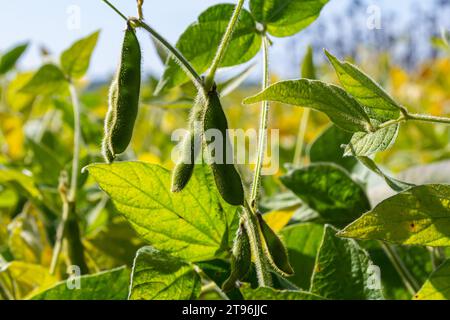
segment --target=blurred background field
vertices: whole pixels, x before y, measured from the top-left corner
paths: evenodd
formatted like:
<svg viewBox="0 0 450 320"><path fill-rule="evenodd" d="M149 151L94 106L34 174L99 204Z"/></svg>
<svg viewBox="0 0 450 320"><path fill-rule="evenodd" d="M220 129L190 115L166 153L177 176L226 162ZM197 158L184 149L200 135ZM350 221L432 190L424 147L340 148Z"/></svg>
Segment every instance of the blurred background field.
<svg viewBox="0 0 450 320"><path fill-rule="evenodd" d="M54 60L69 42L49 36L34 43L32 24L24 31L22 24L17 33L7 31L9 23L1 18L9 13L8 9L1 12L0 52L24 41L31 41L29 51L12 71L0 77L0 264L8 261L16 261L16 273L24 273L16 297L26 297L37 287L55 281L46 276L52 253L50 235L54 235L60 202L58 188L61 172L70 172L73 135L73 118L70 97L66 91L37 96L20 92L20 88L28 81L40 63ZM287 41L274 41L271 68L271 81L300 77L300 65L308 43L314 47L314 57L318 70L318 79L338 83L331 66L325 63L322 48L326 48L339 57L353 61L380 83L396 99L412 111L440 116L450 116L450 48L439 38L441 30L449 27L450 1L384 1L380 1L383 20L381 30L368 30L365 23L369 1L331 1L322 17L308 30ZM192 88L187 84L155 98L153 92L162 66L149 40L145 52L145 77L138 123L130 150L120 159L136 159L160 164L168 168L172 168L171 154L174 143L170 140L173 130L184 127L194 94ZM131 263L135 252L141 243L130 228L119 218L106 198L83 173L79 182L83 186L78 204L89 267L96 271ZM113 36L121 27L112 27L116 30L102 30L98 47L88 76L78 84L82 110L82 166L101 160L100 148L103 131L103 120L106 112L109 82L118 56L120 37ZM377 162L394 175L414 166L450 160L450 133L449 126L409 123L403 126L395 146L377 156ZM253 73L239 88L225 97L224 101L231 128L257 128L260 109L259 105L245 106L240 103L244 98L259 91L259 59L241 67L222 71L221 78L225 81L249 65L257 63ZM284 164L292 163L303 109L273 103L271 111L271 128L280 129L280 175L285 172ZM308 163L308 147L330 123L323 114L312 112L306 135L303 162ZM283 189L274 177L264 177L265 195L271 195ZM191 22L199 12L215 1L197 2L194 7L198 12L189 12ZM96 10L107 20L117 18L97 1ZM173 41L186 25L182 23L179 27L165 29ZM99 26L88 25L78 37L87 35ZM250 167L241 170L248 183L251 178ZM8 2L9 10L17 10L17 2ZM25 272L31 272L28 266L33 265L33 275L29 280ZM0 280L8 284L7 275L0 273ZM49 16L43 15L37 18L48 20ZM162 15L168 9L158 8ZM157 27L162 17L154 20Z"/></svg>

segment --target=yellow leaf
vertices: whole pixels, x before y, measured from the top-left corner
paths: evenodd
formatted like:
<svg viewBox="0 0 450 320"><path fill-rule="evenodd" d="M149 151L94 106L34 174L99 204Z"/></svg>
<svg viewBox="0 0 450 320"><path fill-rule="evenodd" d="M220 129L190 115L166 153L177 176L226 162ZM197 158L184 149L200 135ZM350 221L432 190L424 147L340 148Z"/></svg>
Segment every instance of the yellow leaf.
<svg viewBox="0 0 450 320"><path fill-rule="evenodd" d="M289 222L294 214L295 210L296 209L288 209L284 210L280 210L271 212L264 215L263 216L264 219L269 226L276 232L278 232L282 230Z"/></svg>

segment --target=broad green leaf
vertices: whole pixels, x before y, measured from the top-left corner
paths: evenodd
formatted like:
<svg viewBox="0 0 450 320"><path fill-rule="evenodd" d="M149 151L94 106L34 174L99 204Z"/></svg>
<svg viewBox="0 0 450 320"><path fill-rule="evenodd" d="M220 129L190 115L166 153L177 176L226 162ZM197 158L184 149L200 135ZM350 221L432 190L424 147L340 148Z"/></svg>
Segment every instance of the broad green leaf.
<svg viewBox="0 0 450 320"><path fill-rule="evenodd" d="M411 188L383 201L372 210L345 228L339 235L346 238L367 239L373 239L406 245L441 246L450 246L450 185L424 185Z"/></svg>
<svg viewBox="0 0 450 320"><path fill-rule="evenodd" d="M281 178L282 183L291 190L304 202L312 209L318 212L325 221L340 226L344 225L351 222L370 209L370 205L368 200L362 187L351 179L349 175L341 168L332 164L314 164L308 167L293 170Z"/></svg>
<svg viewBox="0 0 450 320"><path fill-rule="evenodd" d="M41 191L36 187L34 179L30 176L18 171L12 169L0 167L0 184L9 184L21 191L23 191L31 197L37 199L42 199Z"/></svg>
<svg viewBox="0 0 450 320"><path fill-rule="evenodd" d="M20 91L23 86L32 78L33 74L32 72L27 72L25 73L18 73L15 77L8 85L6 93L6 101L9 108L15 111L22 112L29 109L33 104L35 100L35 95L26 94Z"/></svg>
<svg viewBox="0 0 450 320"><path fill-rule="evenodd" d="M331 162L340 165L348 171L351 172L357 163L357 160L351 157L344 157L344 152L342 145L348 144L352 137L352 134L339 128L335 125L331 125L323 132L319 136L311 145L309 149L310 162Z"/></svg>
<svg viewBox="0 0 450 320"><path fill-rule="evenodd" d="M317 79L317 76L315 67L314 63L313 50L312 46L308 46L307 51L302 63L301 70L301 74L302 78L311 79Z"/></svg>
<svg viewBox="0 0 450 320"><path fill-rule="evenodd" d="M304 224L300 224L289 226L281 231L281 234L288 251L290 262L295 272L293 276L289 277L289 280L301 288L310 288L310 281L314 266L315 260L323 235L323 225L308 223Z"/></svg>
<svg viewBox="0 0 450 320"><path fill-rule="evenodd" d="M397 137L399 129L399 125L393 125L385 128L380 129L374 132L358 132L354 134L349 143L346 147L345 150L344 156L363 156L367 157L372 155L378 152L384 151L390 148L395 141Z"/></svg>
<svg viewBox="0 0 450 320"><path fill-rule="evenodd" d="M60 68L53 64L46 64L39 69L30 80L29 82L22 87L21 92L30 94L39 95L49 95L58 92L66 87L67 83L63 73Z"/></svg>
<svg viewBox="0 0 450 320"><path fill-rule="evenodd" d="M323 112L338 126L346 131L355 132L370 132L372 127L370 120L363 107L351 96L339 87L315 80L301 79L299 80L292 80L279 82L272 85L263 91L252 97L246 98L244 104L251 104L266 100L284 103L314 109Z"/></svg>
<svg viewBox="0 0 450 320"><path fill-rule="evenodd" d="M130 273L126 266L114 269L94 274L80 276L78 279L70 279L58 283L54 286L31 297L31 299L36 300L127 300ZM75 287L77 281L79 281L79 288ZM71 289L70 285L74 286Z"/></svg>
<svg viewBox="0 0 450 320"><path fill-rule="evenodd" d="M252 289L248 287L241 288L241 291L245 300L325 300L324 298L315 294L308 292L303 291L285 290L278 290L268 287L261 287L256 289Z"/></svg>
<svg viewBox="0 0 450 320"><path fill-rule="evenodd" d="M370 259L369 254L358 245L356 241L349 239L343 239L336 237L337 230L330 226L326 226L325 229L322 242L316 259L313 276L311 282L311 292L325 297L330 299L351 300L376 300L383 299L383 295L377 277L376 268Z"/></svg>
<svg viewBox="0 0 450 320"><path fill-rule="evenodd" d="M198 21L190 25L187 29L180 37L176 45L176 47L187 59L198 73L202 73L206 71L212 62L229 22L235 7L233 4L219 4L209 8L198 17ZM251 15L247 10L243 9L241 13L239 21L234 32L229 46L220 67L227 67L241 64L248 61L256 55L260 49L261 45L261 37L256 31L256 23ZM160 92L164 89L169 89L182 84L188 81L188 77L172 58L167 61L166 68L155 92Z"/></svg>
<svg viewBox="0 0 450 320"><path fill-rule="evenodd" d="M368 76L355 66L347 62L340 61L326 50L325 52L328 58L335 69L340 81L344 88L362 104L368 108L367 111L371 117L380 121L385 121L391 119L399 118L402 107L391 98L388 93L385 92L384 89Z"/></svg>
<svg viewBox="0 0 450 320"><path fill-rule="evenodd" d="M57 278L51 275L50 274L48 268L40 265L17 261L13 261L0 266L0 284L5 291L7 292L11 299L24 299L40 290L46 289L57 282Z"/></svg>
<svg viewBox="0 0 450 320"><path fill-rule="evenodd" d="M385 174L375 163L371 158L367 157L357 157L358 161L364 165L367 168L384 179L387 185L393 190L399 192L403 191L415 185L411 184L410 184L393 178Z"/></svg>
<svg viewBox="0 0 450 320"><path fill-rule="evenodd" d="M87 71L89 66L92 53L96 46L98 39L99 35L99 31L97 31L92 34L84 38L77 41L69 48L62 53L60 60L61 68L65 75L69 78L80 78L85 75Z"/></svg>
<svg viewBox="0 0 450 320"><path fill-rule="evenodd" d="M235 220L238 208L227 205L218 196L211 173L202 166L197 166L194 175L184 191L179 193L170 193L171 176L169 171L160 166L139 162L119 162L110 165L104 164L96 164L86 167L90 174L111 198L116 208L126 218L141 237L157 249L191 261L198 261L211 259L225 253L229 248L236 226Z"/></svg>
<svg viewBox="0 0 450 320"><path fill-rule="evenodd" d="M433 272L428 280L424 284L417 294L414 297L415 300L450 300L450 260L447 260Z"/></svg>
<svg viewBox="0 0 450 320"><path fill-rule="evenodd" d="M2 75L6 73L12 69L28 47L28 43L24 43L13 48L7 52L3 54L0 58L0 75Z"/></svg>
<svg viewBox="0 0 450 320"><path fill-rule="evenodd" d="M131 300L190 300L195 299L199 296L201 287L200 277L195 271L193 266L184 260L174 257L150 247L143 247L137 252L132 273L129 298Z"/></svg>
<svg viewBox="0 0 450 320"><path fill-rule="evenodd" d="M250 0L250 9L257 21L266 26L269 33L277 37L285 37L293 35L302 30L308 26L317 19L324 5L328 3L328 0Z"/></svg>

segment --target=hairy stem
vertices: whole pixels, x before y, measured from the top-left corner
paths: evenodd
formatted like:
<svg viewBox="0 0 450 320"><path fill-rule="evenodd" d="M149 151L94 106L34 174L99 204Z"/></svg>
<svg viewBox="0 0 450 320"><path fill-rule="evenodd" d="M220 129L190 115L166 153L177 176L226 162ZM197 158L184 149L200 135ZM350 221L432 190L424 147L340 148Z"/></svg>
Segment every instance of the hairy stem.
<svg viewBox="0 0 450 320"><path fill-rule="evenodd" d="M257 205L257 199L259 195L259 191L261 182L261 172L264 160L265 151L267 134L268 124L269 119L268 118L269 108L270 106L268 101L262 101L262 107L260 121L258 144L258 152L254 175L253 180L251 194L251 205L254 210ZM269 84L269 62L268 43L268 39L264 35L263 40L263 75L262 90L266 89Z"/></svg>
<svg viewBox="0 0 450 320"><path fill-rule="evenodd" d="M271 285L272 281L267 260L266 259L263 247L262 239L259 224L255 213L246 201L246 203L243 212L246 227L250 241L252 256L253 256L258 279L258 283L260 287L267 287Z"/></svg>
<svg viewBox="0 0 450 320"><path fill-rule="evenodd" d="M411 295L415 295L418 290L421 288L401 259L398 255L393 246L384 243L380 241L379 243L401 278L406 288Z"/></svg>
<svg viewBox="0 0 450 320"><path fill-rule="evenodd" d="M304 109L301 121L299 128L296 147L293 162L294 165L300 165L301 163L303 148L304 150L306 132L308 124L310 112L310 108L304 108Z"/></svg>
<svg viewBox="0 0 450 320"><path fill-rule="evenodd" d="M208 92L214 83L215 75L222 61L231 40L232 35L236 26L241 12L244 4L245 0L239 0L236 6L228 25L224 35L214 58L212 63L208 74L205 80L205 87Z"/></svg>
<svg viewBox="0 0 450 320"><path fill-rule="evenodd" d="M408 114L407 116L407 120L416 121L429 122L433 123L437 123L450 124L450 118L444 117L440 117L428 115L416 114Z"/></svg>
<svg viewBox="0 0 450 320"><path fill-rule="evenodd" d="M72 102L74 118L74 142L73 149L72 170L70 188L68 198L70 202L75 202L78 184L79 166L80 155L81 135L80 110L80 106L78 97L77 92L75 86L71 83L69 86Z"/></svg>

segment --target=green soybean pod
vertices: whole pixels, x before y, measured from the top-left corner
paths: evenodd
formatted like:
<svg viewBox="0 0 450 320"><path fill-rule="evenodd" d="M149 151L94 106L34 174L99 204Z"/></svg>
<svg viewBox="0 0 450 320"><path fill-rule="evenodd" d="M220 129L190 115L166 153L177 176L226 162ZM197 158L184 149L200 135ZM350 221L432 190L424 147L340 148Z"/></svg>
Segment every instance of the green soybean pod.
<svg viewBox="0 0 450 320"><path fill-rule="evenodd" d="M193 106L189 123L189 132L182 141L181 152L181 158L175 167L172 173L172 184L171 188L172 192L179 192L183 190L188 183L193 173L195 165L195 161L200 153L201 151L201 135L202 128L198 126L201 122L203 117L204 103L204 99L202 99L198 96Z"/></svg>
<svg viewBox="0 0 450 320"><path fill-rule="evenodd" d="M266 248L268 252L269 261L274 269L281 274L285 276L289 276L294 274L294 270L292 268L290 264L286 248L283 243L279 237L270 227L265 221L262 216L262 215L258 213L258 219L262 234L264 238L266 244Z"/></svg>
<svg viewBox="0 0 450 320"><path fill-rule="evenodd" d="M123 42L120 61L118 69L110 88L109 103L109 107L105 122L105 132L102 147L105 160L109 163L113 162L116 155L124 152L128 146L131 140L138 111L141 81L141 51L138 39L133 29L128 22Z"/></svg>
<svg viewBox="0 0 450 320"><path fill-rule="evenodd" d="M237 232L232 251L231 260L231 273L228 279L223 283L222 288L224 292L228 292L234 289L236 281L244 279L250 271L251 267L251 256L250 241L244 223L241 222L240 226Z"/></svg>
<svg viewBox="0 0 450 320"><path fill-rule="evenodd" d="M207 154L209 158L210 166L212 170L218 190L224 200L231 205L244 205L244 191L241 178L235 167L233 159L233 149L227 132L228 126L227 119L222 107L218 93L215 87L208 93L206 107L204 115L204 134L205 136L210 132L220 133L222 139L221 148L211 148L212 141L206 141L207 147Z"/></svg>

